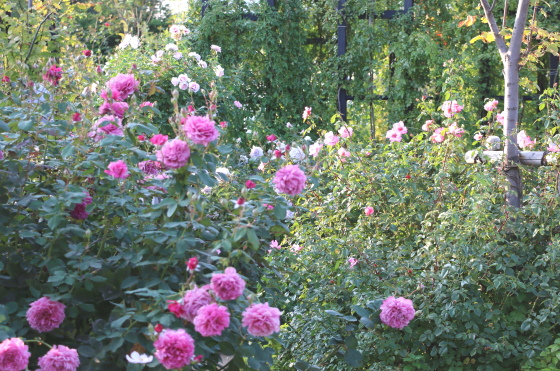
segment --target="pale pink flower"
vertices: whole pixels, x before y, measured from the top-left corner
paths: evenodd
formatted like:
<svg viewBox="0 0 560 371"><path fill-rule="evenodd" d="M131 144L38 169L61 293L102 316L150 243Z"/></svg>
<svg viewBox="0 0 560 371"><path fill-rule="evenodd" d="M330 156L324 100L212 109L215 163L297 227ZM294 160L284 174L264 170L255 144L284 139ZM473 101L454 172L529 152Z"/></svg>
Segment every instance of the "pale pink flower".
<svg viewBox="0 0 560 371"><path fill-rule="evenodd" d="M406 127L402 121L400 121L398 122L393 124L392 130L396 131L397 132L401 135L406 134L408 131Z"/></svg>
<svg viewBox="0 0 560 371"><path fill-rule="evenodd" d="M560 152L560 146L558 144L552 143L548 148L547 146L547 150L550 152Z"/></svg>
<svg viewBox="0 0 560 371"><path fill-rule="evenodd" d="M189 83L187 82L180 82L179 85L179 89L183 90L187 90L189 87Z"/></svg>
<svg viewBox="0 0 560 371"><path fill-rule="evenodd" d="M445 138L443 134L442 133L444 129L443 127L439 127L441 128L437 128L430 138L430 140L434 143L439 143L443 142Z"/></svg>
<svg viewBox="0 0 560 371"><path fill-rule="evenodd" d="M302 250L303 248L304 247L296 244L295 244L291 246L290 250L293 252L298 252Z"/></svg>
<svg viewBox="0 0 560 371"><path fill-rule="evenodd" d="M318 142L313 144L309 147L309 155L316 157L319 153L323 147L323 144Z"/></svg>
<svg viewBox="0 0 560 371"><path fill-rule="evenodd" d="M457 113L461 112L463 110L464 106L460 106L455 99L452 101L445 101L442 106L442 110L444 111L444 116L448 118L452 117Z"/></svg>
<svg viewBox="0 0 560 371"><path fill-rule="evenodd" d="M305 122L312 114L312 107L305 107L302 116L302 117Z"/></svg>
<svg viewBox="0 0 560 371"><path fill-rule="evenodd" d="M234 101L234 105L239 109L240 109L244 106L238 101Z"/></svg>
<svg viewBox="0 0 560 371"><path fill-rule="evenodd" d="M493 111L497 108L498 104L498 101L494 99L494 100L489 101L484 105L484 109L487 111Z"/></svg>
<svg viewBox="0 0 560 371"><path fill-rule="evenodd" d="M524 130L523 130L518 133L517 138L518 143L519 147L523 149L527 148L528 149L532 149L536 143L536 141L534 141L526 134Z"/></svg>
<svg viewBox="0 0 560 371"><path fill-rule="evenodd" d="M276 249L280 250L281 249L281 245L279 244L277 240L272 240L270 243L270 247Z"/></svg>
<svg viewBox="0 0 560 371"><path fill-rule="evenodd" d="M373 214L374 213L374 209L371 207L369 206L364 209L364 214L367 216L369 216Z"/></svg>
<svg viewBox="0 0 560 371"><path fill-rule="evenodd" d="M252 305L245 310L242 315L242 325L246 327L249 334L255 336L264 337L272 335L272 334L280 331L280 320L281 312L276 308L270 307L268 303L258 303Z"/></svg>
<svg viewBox="0 0 560 371"><path fill-rule="evenodd" d="M380 308L381 309L380 318L383 323L393 328L402 329L414 318L415 312L412 301L401 297L397 299L393 297L389 297L384 300Z"/></svg>
<svg viewBox="0 0 560 371"><path fill-rule="evenodd" d="M211 288L221 300L234 300L242 295L245 287L245 281L237 274L236 269L232 267L229 267L225 269L224 273L216 273L212 275L211 282Z"/></svg>
<svg viewBox="0 0 560 371"><path fill-rule="evenodd" d="M427 120L422 127L422 130L425 131L429 132L433 130L434 126L434 120Z"/></svg>
<svg viewBox="0 0 560 371"><path fill-rule="evenodd" d="M217 66L216 66L214 70L215 74L217 77L221 77L224 76L224 68L219 65Z"/></svg>
<svg viewBox="0 0 560 371"><path fill-rule="evenodd" d="M191 32L183 25L172 25L169 30L170 34L171 37L177 41L181 40L181 39L183 35L187 35Z"/></svg>
<svg viewBox="0 0 560 371"><path fill-rule="evenodd" d="M390 140L390 142L400 142L402 139L402 135L397 131L393 129L389 129L386 134L386 138Z"/></svg>
<svg viewBox="0 0 560 371"><path fill-rule="evenodd" d="M168 43L165 47L165 50L169 51L173 51L174 52L178 51L178 46L172 43Z"/></svg>
<svg viewBox="0 0 560 371"><path fill-rule="evenodd" d="M474 138L473 136L474 140L479 141L483 139L483 135L481 133L477 132L474 136Z"/></svg>
<svg viewBox="0 0 560 371"><path fill-rule="evenodd" d="M344 126L340 128L338 132L341 138L348 138L352 136L353 134L353 129L350 127Z"/></svg>
<svg viewBox="0 0 560 371"><path fill-rule="evenodd" d="M150 106L148 107L153 107L154 105L154 103L147 101L144 102L139 105L140 108Z"/></svg>
<svg viewBox="0 0 560 371"><path fill-rule="evenodd" d="M108 166L108 170L103 171L109 175L115 177L113 178L118 178L125 179L130 176L129 171L128 173L128 168L125 162L121 160L119 160L115 162L111 162Z"/></svg>
<svg viewBox="0 0 560 371"><path fill-rule="evenodd" d="M198 92L200 89L200 85L197 83L193 81L192 80L189 84L189 90L194 93Z"/></svg>
<svg viewBox="0 0 560 371"><path fill-rule="evenodd" d="M458 126L456 122L453 122L448 128L448 133L453 135L456 137L460 138L465 132L465 131L462 127L458 127Z"/></svg>
<svg viewBox="0 0 560 371"><path fill-rule="evenodd" d="M41 371L76 371L80 363L80 362L77 350L69 348L63 345L54 345L44 356L39 358L38 363Z"/></svg>
<svg viewBox="0 0 560 371"><path fill-rule="evenodd" d="M183 124L183 128L186 134L186 136L196 144L201 144L207 146L211 142L215 140L219 137L219 131L215 126L215 122L210 120L206 117L200 116L196 116L192 115L182 119L181 122Z"/></svg>
<svg viewBox="0 0 560 371"><path fill-rule="evenodd" d="M168 140L168 136L166 135L161 134L157 134L150 138L150 142L155 145L161 145L165 144Z"/></svg>
<svg viewBox="0 0 560 371"><path fill-rule="evenodd" d="M281 169L277 171L277 172L273 181L275 185L279 192L294 196L302 192L305 186L306 178L304 172L300 169L298 165L287 165Z"/></svg>
<svg viewBox="0 0 560 371"><path fill-rule="evenodd" d="M352 257L348 259L348 262L350 266L350 268L354 268L354 266L360 261L357 259Z"/></svg>
<svg viewBox="0 0 560 371"><path fill-rule="evenodd" d="M200 60L199 59L198 64L201 68L207 68L207 62L203 61L205 60Z"/></svg>
<svg viewBox="0 0 560 371"><path fill-rule="evenodd" d="M291 128L294 126L289 122L287 122L286 125L287 128Z"/></svg>
<svg viewBox="0 0 560 371"><path fill-rule="evenodd" d="M187 143L178 138L166 142L156 153L157 159L165 165L170 168L175 169L182 167L186 165L190 157L190 149Z"/></svg>
<svg viewBox="0 0 560 371"><path fill-rule="evenodd" d="M333 146L337 144L339 141L339 137L335 135L334 134L331 130L330 132L326 133L325 136L324 143L329 146Z"/></svg>
<svg viewBox="0 0 560 371"><path fill-rule="evenodd" d="M173 55L173 57L177 60L179 60L184 57L183 56L182 52L175 52Z"/></svg>
<svg viewBox="0 0 560 371"><path fill-rule="evenodd" d="M194 355L194 340L184 329L174 330L167 329L162 332L154 343L156 351L154 355L166 369L180 369L189 364Z"/></svg>
<svg viewBox="0 0 560 371"><path fill-rule="evenodd" d="M216 45L212 45L210 46L211 50L212 50L218 53L222 52L221 51L221 47Z"/></svg>
<svg viewBox="0 0 560 371"><path fill-rule="evenodd" d="M342 157L350 157L351 153L346 149L342 147L338 150L338 155ZM343 158L340 159L343 161L345 161L345 159Z"/></svg>
<svg viewBox="0 0 560 371"><path fill-rule="evenodd" d="M48 332L56 328L58 328L65 318L65 312L64 314L65 305L61 303L51 300L47 297L43 297L31 303L26 315L26 317L30 325L30 327L40 332Z"/></svg>
<svg viewBox="0 0 560 371"><path fill-rule="evenodd" d="M3 371L16 371L27 370L28 365L31 354L28 350L28 346L19 338L10 338L0 342L0 369Z"/></svg>
<svg viewBox="0 0 560 371"><path fill-rule="evenodd" d="M192 323L197 314L198 310L203 306L211 303L213 300L210 294L207 289L203 288L196 288L190 290L186 292L183 298L183 310L180 316L184 319Z"/></svg>
<svg viewBox="0 0 560 371"><path fill-rule="evenodd" d="M124 100L134 93L138 89L139 81L136 80L133 74L120 74L108 80L107 85L108 89L118 91L121 99Z"/></svg>
<svg viewBox="0 0 560 371"><path fill-rule="evenodd" d="M503 112L496 114L496 121L502 125L506 124L505 123L505 116L504 112Z"/></svg>
<svg viewBox="0 0 560 371"><path fill-rule="evenodd" d="M230 314L227 307L213 303L201 307L198 311L196 316L193 322L195 327L195 331L199 332L203 336L207 337L214 336L220 336L223 330L229 326L230 322Z"/></svg>

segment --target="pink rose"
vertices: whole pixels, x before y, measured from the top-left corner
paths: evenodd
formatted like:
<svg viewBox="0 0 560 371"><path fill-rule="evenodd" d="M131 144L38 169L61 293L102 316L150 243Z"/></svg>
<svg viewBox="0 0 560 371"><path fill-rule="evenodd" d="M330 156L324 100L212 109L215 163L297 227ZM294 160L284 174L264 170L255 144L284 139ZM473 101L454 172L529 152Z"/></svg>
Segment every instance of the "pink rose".
<svg viewBox="0 0 560 371"><path fill-rule="evenodd" d="M150 137L150 142L155 145L161 145L165 144L168 140L168 136L167 135L157 134L156 135L151 138Z"/></svg>
<svg viewBox="0 0 560 371"><path fill-rule="evenodd" d="M229 267L225 269L224 273L216 273L212 275L211 281L211 285L212 289L221 300L235 300L243 294L245 286L245 281L236 273L236 269L232 267Z"/></svg>
<svg viewBox="0 0 560 371"><path fill-rule="evenodd" d="M391 142L400 142L402 139L402 135L397 131L393 129L387 131L386 136L390 141Z"/></svg>
<svg viewBox="0 0 560 371"><path fill-rule="evenodd" d="M65 305L61 303L51 300L47 297L43 297L31 303L26 315L26 317L29 323L30 327L40 332L48 332L56 328L58 328L65 318L65 312L64 314Z"/></svg>
<svg viewBox="0 0 560 371"><path fill-rule="evenodd" d="M298 165L288 165L277 171L272 183L274 183L279 192L294 196L302 192L305 186L306 178L304 172L300 169Z"/></svg>
<svg viewBox="0 0 560 371"><path fill-rule="evenodd" d="M272 335L272 334L280 331L280 320L281 312L276 308L270 307L268 303L253 304L244 311L242 315L242 325L246 327L249 334L256 336L260 336L264 337Z"/></svg>
<svg viewBox="0 0 560 371"><path fill-rule="evenodd" d="M215 122L210 120L206 117L198 116L187 116L189 117L181 119L186 136L196 144L201 144L207 146L211 142L215 140L219 137L219 131L215 126Z"/></svg>
<svg viewBox="0 0 560 371"><path fill-rule="evenodd" d="M195 317L193 322L195 327L195 331L199 332L203 336L207 337L212 336L220 336L223 330L229 326L230 322L230 314L227 307L212 303L204 306L198 309L197 316Z"/></svg>
<svg viewBox="0 0 560 371"><path fill-rule="evenodd" d="M130 176L129 171L128 173L128 168L125 162L121 160L117 160L119 161L109 163L107 171L105 169L105 173L116 178L125 179Z"/></svg>
<svg viewBox="0 0 560 371"><path fill-rule="evenodd" d="M43 80L50 82L53 86L57 86L62 77L62 69L56 66L57 65L52 65L43 76Z"/></svg>
<svg viewBox="0 0 560 371"><path fill-rule="evenodd" d="M54 345L44 356L39 358L38 363L41 371L76 371L80 363L80 362L77 350L69 348L63 345Z"/></svg>
<svg viewBox="0 0 560 371"><path fill-rule="evenodd" d="M373 208L368 206L364 210L365 215L368 216L372 215L374 213L374 209Z"/></svg>
<svg viewBox="0 0 560 371"><path fill-rule="evenodd" d="M211 303L214 301L211 296L207 289L203 288L196 288L189 290L184 294L182 308L184 308L180 317L190 322L193 322L196 316L198 311L201 307Z"/></svg>
<svg viewBox="0 0 560 371"><path fill-rule="evenodd" d="M325 134L325 138L324 143L329 146L333 146L337 144L339 141L339 137L333 134L333 132L332 131Z"/></svg>
<svg viewBox="0 0 560 371"><path fill-rule="evenodd" d="M344 126L340 128L338 132L341 137L344 138L348 138L352 136L353 134L353 129L349 127Z"/></svg>
<svg viewBox="0 0 560 371"><path fill-rule="evenodd" d="M180 139L176 138L174 140L168 141L163 145L161 149L156 152L157 159L165 165L170 168L175 169L182 167L186 165L190 157L190 149L187 143Z"/></svg>
<svg viewBox="0 0 560 371"><path fill-rule="evenodd" d="M139 82L135 78L133 74L120 74L108 80L107 85L108 89L118 91L121 99L124 100L134 93L138 88ZM113 99L117 99L114 96Z"/></svg>
<svg viewBox="0 0 560 371"><path fill-rule="evenodd" d="M390 297L384 300L380 308L381 309L380 318L383 323L393 328L402 329L414 318L415 312L412 301L401 297L397 299L393 297Z"/></svg>
<svg viewBox="0 0 560 371"><path fill-rule="evenodd" d="M194 341L192 337L182 329L176 330L167 329L162 332L154 343L156 351L154 355L166 369L180 369L189 364L194 355Z"/></svg>
<svg viewBox="0 0 560 371"><path fill-rule="evenodd" d="M19 338L10 338L0 342L0 366L2 371L19 371L27 369L31 354L28 350L28 346Z"/></svg>

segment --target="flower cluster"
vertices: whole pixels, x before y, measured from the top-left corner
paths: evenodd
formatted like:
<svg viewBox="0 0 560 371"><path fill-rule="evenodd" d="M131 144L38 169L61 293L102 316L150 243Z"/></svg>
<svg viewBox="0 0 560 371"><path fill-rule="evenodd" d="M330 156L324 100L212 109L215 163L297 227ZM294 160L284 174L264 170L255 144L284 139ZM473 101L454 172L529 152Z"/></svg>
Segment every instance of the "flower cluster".
<svg viewBox="0 0 560 371"><path fill-rule="evenodd" d="M517 141L520 148L525 149L532 149L536 143L536 141L533 141L525 132L525 130L521 130L517 135Z"/></svg>
<svg viewBox="0 0 560 371"><path fill-rule="evenodd" d="M178 86L180 90L188 90L193 93L195 93L199 91L201 86L197 83L193 81L185 74L181 74L176 77L172 77L171 82L174 86Z"/></svg>
<svg viewBox="0 0 560 371"><path fill-rule="evenodd" d="M393 124L393 125L392 129L388 130L386 134L386 138L390 140L390 142L400 142L402 139L402 135L408 133L408 130L402 121L397 122Z"/></svg>
<svg viewBox="0 0 560 371"><path fill-rule="evenodd" d="M181 25L172 25L169 30L170 34L171 37L177 41L181 40L184 35L186 35L190 34L190 32L185 26Z"/></svg>
<svg viewBox="0 0 560 371"><path fill-rule="evenodd" d="M445 101L442 106L443 113L445 117L450 118L452 118L455 114L459 113L463 110L464 106L459 105L456 100L452 100L454 101Z"/></svg>
<svg viewBox="0 0 560 371"><path fill-rule="evenodd" d="M49 82L54 86L58 86L59 82L62 78L62 68L60 68L55 65L51 65L44 75L43 73L43 78L44 80Z"/></svg>

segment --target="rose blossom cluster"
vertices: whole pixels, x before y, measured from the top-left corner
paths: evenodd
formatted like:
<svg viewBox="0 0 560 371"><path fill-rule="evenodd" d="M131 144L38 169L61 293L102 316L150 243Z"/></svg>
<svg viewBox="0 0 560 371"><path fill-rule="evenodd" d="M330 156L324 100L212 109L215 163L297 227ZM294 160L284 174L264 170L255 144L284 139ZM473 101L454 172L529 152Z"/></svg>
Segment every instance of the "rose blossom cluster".
<svg viewBox="0 0 560 371"><path fill-rule="evenodd" d="M171 38L172 38L177 41L181 40L181 38L185 35L191 34L190 33L190 31L183 25L172 25L169 30Z"/></svg>
<svg viewBox="0 0 560 371"><path fill-rule="evenodd" d="M463 110L464 106L459 105L456 100L452 100L454 101L445 101L442 106L443 113L445 117L450 118L454 116L455 114L459 113Z"/></svg>
<svg viewBox="0 0 560 371"><path fill-rule="evenodd" d="M50 82L53 86L58 86L59 82L62 78L62 73L63 73L61 68L56 66L57 65L51 65L47 71L43 75L43 80Z"/></svg>
<svg viewBox="0 0 560 371"><path fill-rule="evenodd" d="M489 101L484 105L484 109L489 112L496 110L498 105L498 100L494 99Z"/></svg>
<svg viewBox="0 0 560 371"><path fill-rule="evenodd" d="M523 149L532 149L536 143L536 141L533 141L526 133L524 129L517 134L517 138L518 146Z"/></svg>
<svg viewBox="0 0 560 371"><path fill-rule="evenodd" d="M422 129L429 132L433 130L433 132L429 139L434 143L442 143L447 137L451 138L455 137L460 139L465 132L464 128L458 126L457 122L452 122L449 126L445 127L440 127L436 128L436 126L433 120L427 120Z"/></svg>
<svg viewBox="0 0 560 371"><path fill-rule="evenodd" d="M217 298L223 302L235 300L243 295L246 283L233 267L227 267L223 273L214 273L209 284L200 288L196 287L186 292L180 301L168 301L168 308L174 315L192 323L196 332L205 337L220 336L225 329L229 327L231 316L228 307L217 302ZM193 358L194 352L194 339L182 329L160 331L161 333L154 345L156 349L155 357L168 369L181 368L189 364ZM249 334L255 336L268 336L280 331L280 320L281 312L276 308L270 307L267 302L263 304L257 303L246 308L242 314L242 325L247 328Z"/></svg>
<svg viewBox="0 0 560 371"><path fill-rule="evenodd" d="M408 130L402 121L397 122L393 124L393 125L392 129L388 130L386 134L386 138L390 140L390 142L400 142L402 139L402 135L407 134Z"/></svg>
<svg viewBox="0 0 560 371"><path fill-rule="evenodd" d="M172 77L171 82L174 86L178 86L180 90L188 90L193 93L197 93L200 89L200 85L189 78L187 74L181 74L176 77Z"/></svg>

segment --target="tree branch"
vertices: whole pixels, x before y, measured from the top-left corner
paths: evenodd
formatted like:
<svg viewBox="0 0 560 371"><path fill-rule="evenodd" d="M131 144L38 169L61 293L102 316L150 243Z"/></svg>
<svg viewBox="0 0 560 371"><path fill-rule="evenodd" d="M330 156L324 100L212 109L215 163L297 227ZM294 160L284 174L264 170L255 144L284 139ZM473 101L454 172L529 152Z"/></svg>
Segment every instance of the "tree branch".
<svg viewBox="0 0 560 371"><path fill-rule="evenodd" d="M525 29L525 25L527 18L528 8L530 4L530 0L519 0L518 5L517 13L513 29L510 45L508 52L510 56L520 55L520 52Z"/></svg>
<svg viewBox="0 0 560 371"><path fill-rule="evenodd" d="M486 18L490 27L490 29L494 35L497 47L503 62L505 62L505 57L508 51L508 50L503 37L500 33L497 23L493 15L491 6L489 5L488 0L479 0L484 10Z"/></svg>
<svg viewBox="0 0 560 371"><path fill-rule="evenodd" d="M506 23L508 7L508 0L505 0L504 2L504 6L502 22L502 28L503 30L506 26Z"/></svg>
<svg viewBox="0 0 560 371"><path fill-rule="evenodd" d="M27 63L27 61L29 58L33 49L39 32L43 25L53 13L54 12L51 12L46 15L46 16L38 26L32 41L27 55L23 63Z"/></svg>

